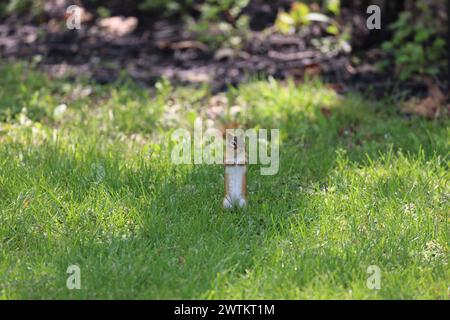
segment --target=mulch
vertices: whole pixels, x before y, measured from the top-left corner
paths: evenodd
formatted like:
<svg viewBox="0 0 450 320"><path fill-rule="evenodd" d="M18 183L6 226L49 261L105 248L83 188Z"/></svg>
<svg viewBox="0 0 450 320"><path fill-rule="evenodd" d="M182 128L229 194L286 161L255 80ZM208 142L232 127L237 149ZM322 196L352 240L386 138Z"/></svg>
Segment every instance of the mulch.
<svg viewBox="0 0 450 320"><path fill-rule="evenodd" d="M121 36L108 35L93 21L82 25L81 30L70 30L55 24L52 20L41 23L31 23L12 17L0 24L0 57L9 60L28 60L53 77L87 77L99 83L115 83L125 71L134 80L149 87L162 77L165 77L177 84L194 84L210 83L214 93L224 91L228 88L250 80L256 77L282 79L292 78L299 83L307 77L319 76L333 88L341 93L354 90L368 92L378 98L398 89L408 90L413 94L424 94L427 86L419 81L398 83L393 74L379 72L374 64L384 56L380 49L361 46L368 34L361 25L365 20L360 16L348 12L349 18L353 20L353 32L352 45L360 50L351 52L344 47L337 45L338 39L326 33L324 26L313 24L303 29L301 33L293 35L283 35L265 30L252 30L240 50L226 48L212 49L207 45L198 41L196 35L189 32L180 20L165 18L153 19L152 23L140 25L134 32ZM323 50L314 43L318 39L332 45L332 49Z"/></svg>

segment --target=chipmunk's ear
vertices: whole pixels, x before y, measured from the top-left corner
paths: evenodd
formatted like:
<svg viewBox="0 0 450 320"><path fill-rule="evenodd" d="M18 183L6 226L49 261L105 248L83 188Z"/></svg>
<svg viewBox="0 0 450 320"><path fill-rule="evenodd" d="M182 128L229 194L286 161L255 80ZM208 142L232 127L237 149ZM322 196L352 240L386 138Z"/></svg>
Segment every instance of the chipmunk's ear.
<svg viewBox="0 0 450 320"><path fill-rule="evenodd" d="M222 133L224 138L226 138L227 133L227 129L237 129L241 127L238 123L234 122L226 122L221 125L220 129Z"/></svg>
<svg viewBox="0 0 450 320"><path fill-rule="evenodd" d="M242 129L243 127L239 123L232 121L234 122L227 122L221 125L220 129L222 132L223 137L226 138L227 129L229 129L229 131L233 129Z"/></svg>

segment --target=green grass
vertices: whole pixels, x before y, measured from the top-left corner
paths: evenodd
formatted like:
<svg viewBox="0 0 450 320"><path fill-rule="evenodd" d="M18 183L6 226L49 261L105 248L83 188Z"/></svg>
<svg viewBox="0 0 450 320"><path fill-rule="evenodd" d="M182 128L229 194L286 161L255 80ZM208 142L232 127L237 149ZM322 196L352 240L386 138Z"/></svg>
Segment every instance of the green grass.
<svg viewBox="0 0 450 320"><path fill-rule="evenodd" d="M431 121L397 115L396 106L388 100L373 103L357 95L341 97L315 81L297 86L291 82L256 81L227 92L229 104L242 106L239 120L250 128L281 128L280 172L273 176L261 176L257 165L250 167L248 177L249 205L247 209L230 212L221 208L223 189L223 167L214 165L173 165L170 160L170 132L179 127L191 129L196 116L205 116L211 95L208 88L173 87L163 80L153 90L146 90L126 80L110 86L99 86L83 80L51 80L44 75L29 70L25 64L0 65L0 292L3 299L79 298L171 298L378 299L448 299L450 280L448 261L450 190L448 157L450 130L446 119ZM66 269L76 263L81 269L81 290L68 290ZM381 270L381 290L369 290L366 285L369 265L377 265ZM54 114L54 108L65 102L69 107L63 115Z"/></svg>

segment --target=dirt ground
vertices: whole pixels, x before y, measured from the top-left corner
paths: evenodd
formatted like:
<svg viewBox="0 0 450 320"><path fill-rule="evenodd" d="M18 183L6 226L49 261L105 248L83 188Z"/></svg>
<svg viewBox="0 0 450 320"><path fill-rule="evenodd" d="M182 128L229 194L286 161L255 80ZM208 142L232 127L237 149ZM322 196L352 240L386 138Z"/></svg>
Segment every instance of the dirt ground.
<svg viewBox="0 0 450 320"><path fill-rule="evenodd" d="M368 92L376 97L381 97L397 89L407 90L415 95L423 95L427 86L420 81L410 81L399 84L392 73L378 71L376 64L383 54L376 44L383 38L383 34L371 34L365 27L365 18L363 13L344 11L342 17L352 22L352 39L350 44L353 49L335 45L339 40L327 34L324 27L319 24L312 24L296 35L281 35L269 30L275 18L273 7L255 6L246 9L251 19L249 24L252 28L240 49L213 48L197 40L195 35L177 18L148 17L137 17L137 28L126 30L124 20L99 21L87 13L80 30L68 30L65 25L64 9L48 12L46 21L34 21L26 17L12 16L0 24L0 57L9 60L27 60L55 77L67 76L71 77L86 76L100 83L114 83L124 71L133 79L145 85L151 85L162 76L175 82L195 84L210 83L214 92L219 92L255 77L273 77L277 79L292 78L300 82L306 77L319 76L339 93L351 90ZM312 43L316 39L327 40L333 49L322 50Z"/></svg>

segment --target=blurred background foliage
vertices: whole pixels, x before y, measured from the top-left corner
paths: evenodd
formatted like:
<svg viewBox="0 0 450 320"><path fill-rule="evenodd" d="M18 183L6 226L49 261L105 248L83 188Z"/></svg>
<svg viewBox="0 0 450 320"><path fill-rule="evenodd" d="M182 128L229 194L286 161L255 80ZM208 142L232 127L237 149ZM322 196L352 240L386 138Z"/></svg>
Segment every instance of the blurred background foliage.
<svg viewBox="0 0 450 320"><path fill-rule="evenodd" d="M338 38L338 43L344 44L352 42L360 49L379 47L385 53L384 58L377 62L377 66L381 71L392 67L400 80L407 80L417 76L435 76L447 68L446 58L448 47L445 40L448 20L445 0L400 0L396 1L378 0L306 0L302 1L282 0L267 1L259 0L142 0L117 1L95 0L87 1L79 0L73 2L84 7L96 18L101 18L120 15L138 17L140 26L150 25L157 18L162 17L186 24L188 30L196 35L196 39L215 49L222 47L238 48L242 46L251 30L268 30L272 32L284 34L302 34L303 28L313 22L321 22L327 34ZM0 3L0 17L26 17L28 22L41 23L48 20L48 6L66 2L62 0L7 0ZM380 5L382 15L382 30L371 32L359 43L353 39L355 26L351 18L352 13L357 12L365 14L366 8L372 4Z"/></svg>

